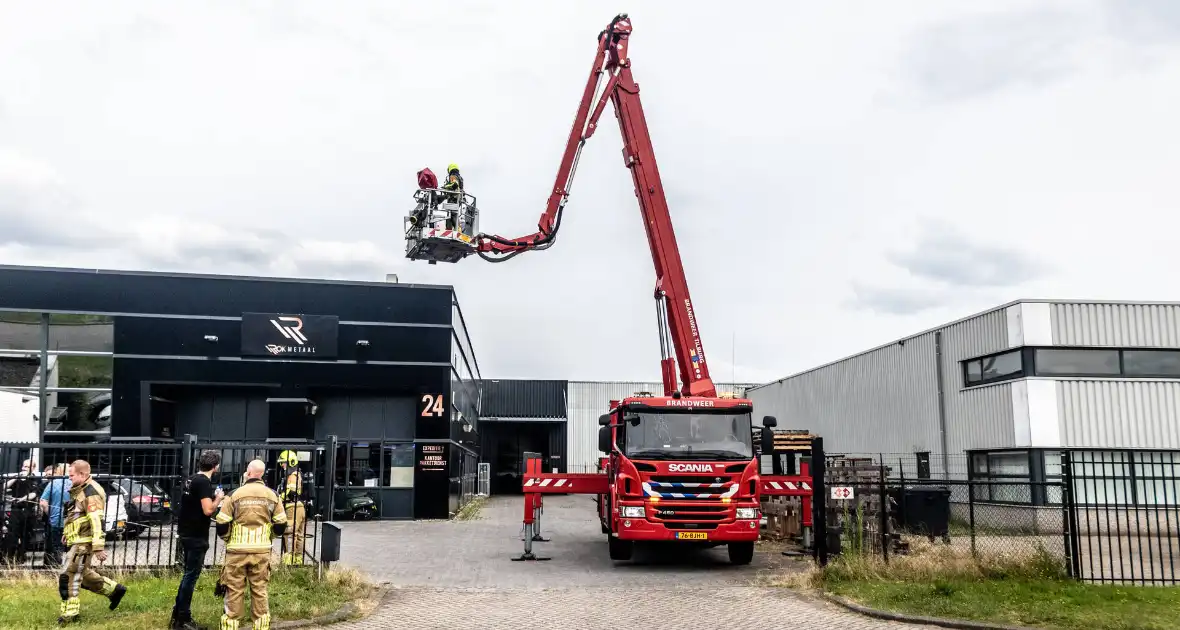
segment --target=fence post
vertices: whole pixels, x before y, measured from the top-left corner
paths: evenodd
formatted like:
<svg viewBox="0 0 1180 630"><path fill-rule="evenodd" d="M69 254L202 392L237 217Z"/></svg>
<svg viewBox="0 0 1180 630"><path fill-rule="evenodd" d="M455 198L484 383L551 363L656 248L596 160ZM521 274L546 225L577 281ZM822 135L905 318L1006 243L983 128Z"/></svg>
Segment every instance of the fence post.
<svg viewBox="0 0 1180 630"><path fill-rule="evenodd" d="M179 472L182 477L187 477L193 474L193 464L194 454L197 448L197 436L193 434L185 434L183 440L181 452L180 470ZM177 500L181 497L177 496L173 500Z"/></svg>
<svg viewBox="0 0 1180 630"><path fill-rule="evenodd" d="M879 502L879 506L880 516L879 520L880 534L883 558L887 564L889 560L888 545L889 541L888 522L888 509L885 472L886 467L883 463L880 467Z"/></svg>
<svg viewBox="0 0 1180 630"><path fill-rule="evenodd" d="M1063 450L1060 457L1063 483L1062 492L1062 499L1063 519L1062 526L1065 546L1064 550L1067 555L1067 570L1070 578L1081 580L1080 547L1073 491L1072 459L1069 452Z"/></svg>
<svg viewBox="0 0 1180 630"><path fill-rule="evenodd" d="M815 437L812 442L812 459L811 464L813 496L812 507L813 512L814 546L814 559L822 566L827 566L829 553L828 544L826 470L826 462L822 437Z"/></svg>
<svg viewBox="0 0 1180 630"><path fill-rule="evenodd" d="M967 482L969 515L968 516L968 524L970 539L971 556L976 557L976 539L975 514L974 483L969 474L969 478Z"/></svg>
<svg viewBox="0 0 1180 630"><path fill-rule="evenodd" d="M337 435L328 435L325 440L326 455L325 458L326 467L324 479L326 498L324 502L325 507L324 519L330 521L334 520L335 480L336 461L338 440Z"/></svg>

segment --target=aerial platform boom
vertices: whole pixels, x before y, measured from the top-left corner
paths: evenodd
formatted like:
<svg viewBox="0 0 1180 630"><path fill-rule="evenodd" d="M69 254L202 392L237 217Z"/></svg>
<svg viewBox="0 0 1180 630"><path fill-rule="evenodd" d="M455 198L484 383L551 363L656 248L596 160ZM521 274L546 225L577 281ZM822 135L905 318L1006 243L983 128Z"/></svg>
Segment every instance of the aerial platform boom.
<svg viewBox="0 0 1180 630"><path fill-rule="evenodd" d="M608 102L612 103L622 136L624 164L631 172L656 272L655 292L661 349L661 375L666 396L678 391L685 396L715 397L716 390L710 374L651 139L628 55L628 40L633 28L627 14L620 14L599 34L597 50L545 211L541 215L536 232L513 239L479 232L469 244L466 235L459 232L444 236L441 232L432 233L433 240L424 244L410 243L406 255L413 259L454 262L473 252L490 262L503 262L526 251L548 249L555 242L583 147L594 134ZM677 386L676 365L682 385Z"/></svg>

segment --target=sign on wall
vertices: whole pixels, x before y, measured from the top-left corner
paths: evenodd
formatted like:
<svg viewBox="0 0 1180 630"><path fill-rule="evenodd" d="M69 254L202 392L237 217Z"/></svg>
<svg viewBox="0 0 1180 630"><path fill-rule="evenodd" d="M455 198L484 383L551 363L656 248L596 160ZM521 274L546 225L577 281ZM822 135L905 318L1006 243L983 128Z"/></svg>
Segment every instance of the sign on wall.
<svg viewBox="0 0 1180 630"><path fill-rule="evenodd" d="M419 447L419 455L417 465L419 470L425 472L447 472L448 461L447 458L447 444L439 443L441 444L421 444Z"/></svg>
<svg viewBox="0 0 1180 630"><path fill-rule="evenodd" d="M291 358L336 358L338 351L339 320L338 316L267 313L243 313L241 329L241 355L252 357Z"/></svg>

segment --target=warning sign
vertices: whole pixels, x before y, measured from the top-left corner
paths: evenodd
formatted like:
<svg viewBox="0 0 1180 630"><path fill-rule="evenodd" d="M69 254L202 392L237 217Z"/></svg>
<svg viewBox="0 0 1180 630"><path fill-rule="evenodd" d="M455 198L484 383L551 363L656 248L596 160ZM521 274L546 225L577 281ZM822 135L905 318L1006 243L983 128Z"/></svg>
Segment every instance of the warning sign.
<svg viewBox="0 0 1180 630"><path fill-rule="evenodd" d="M830 488L830 495L832 500L849 500L854 499L854 488L845 486L834 486Z"/></svg>

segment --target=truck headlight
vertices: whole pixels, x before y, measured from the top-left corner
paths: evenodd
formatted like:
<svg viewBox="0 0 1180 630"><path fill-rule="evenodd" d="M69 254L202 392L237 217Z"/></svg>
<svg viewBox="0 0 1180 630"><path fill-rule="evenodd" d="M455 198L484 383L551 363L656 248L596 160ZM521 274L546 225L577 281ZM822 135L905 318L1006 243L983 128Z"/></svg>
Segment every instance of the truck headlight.
<svg viewBox="0 0 1180 630"><path fill-rule="evenodd" d="M622 506L622 518L645 518L645 508L642 506Z"/></svg>
<svg viewBox="0 0 1180 630"><path fill-rule="evenodd" d="M740 507L736 509L736 518L746 520L756 519L759 518L757 508Z"/></svg>

